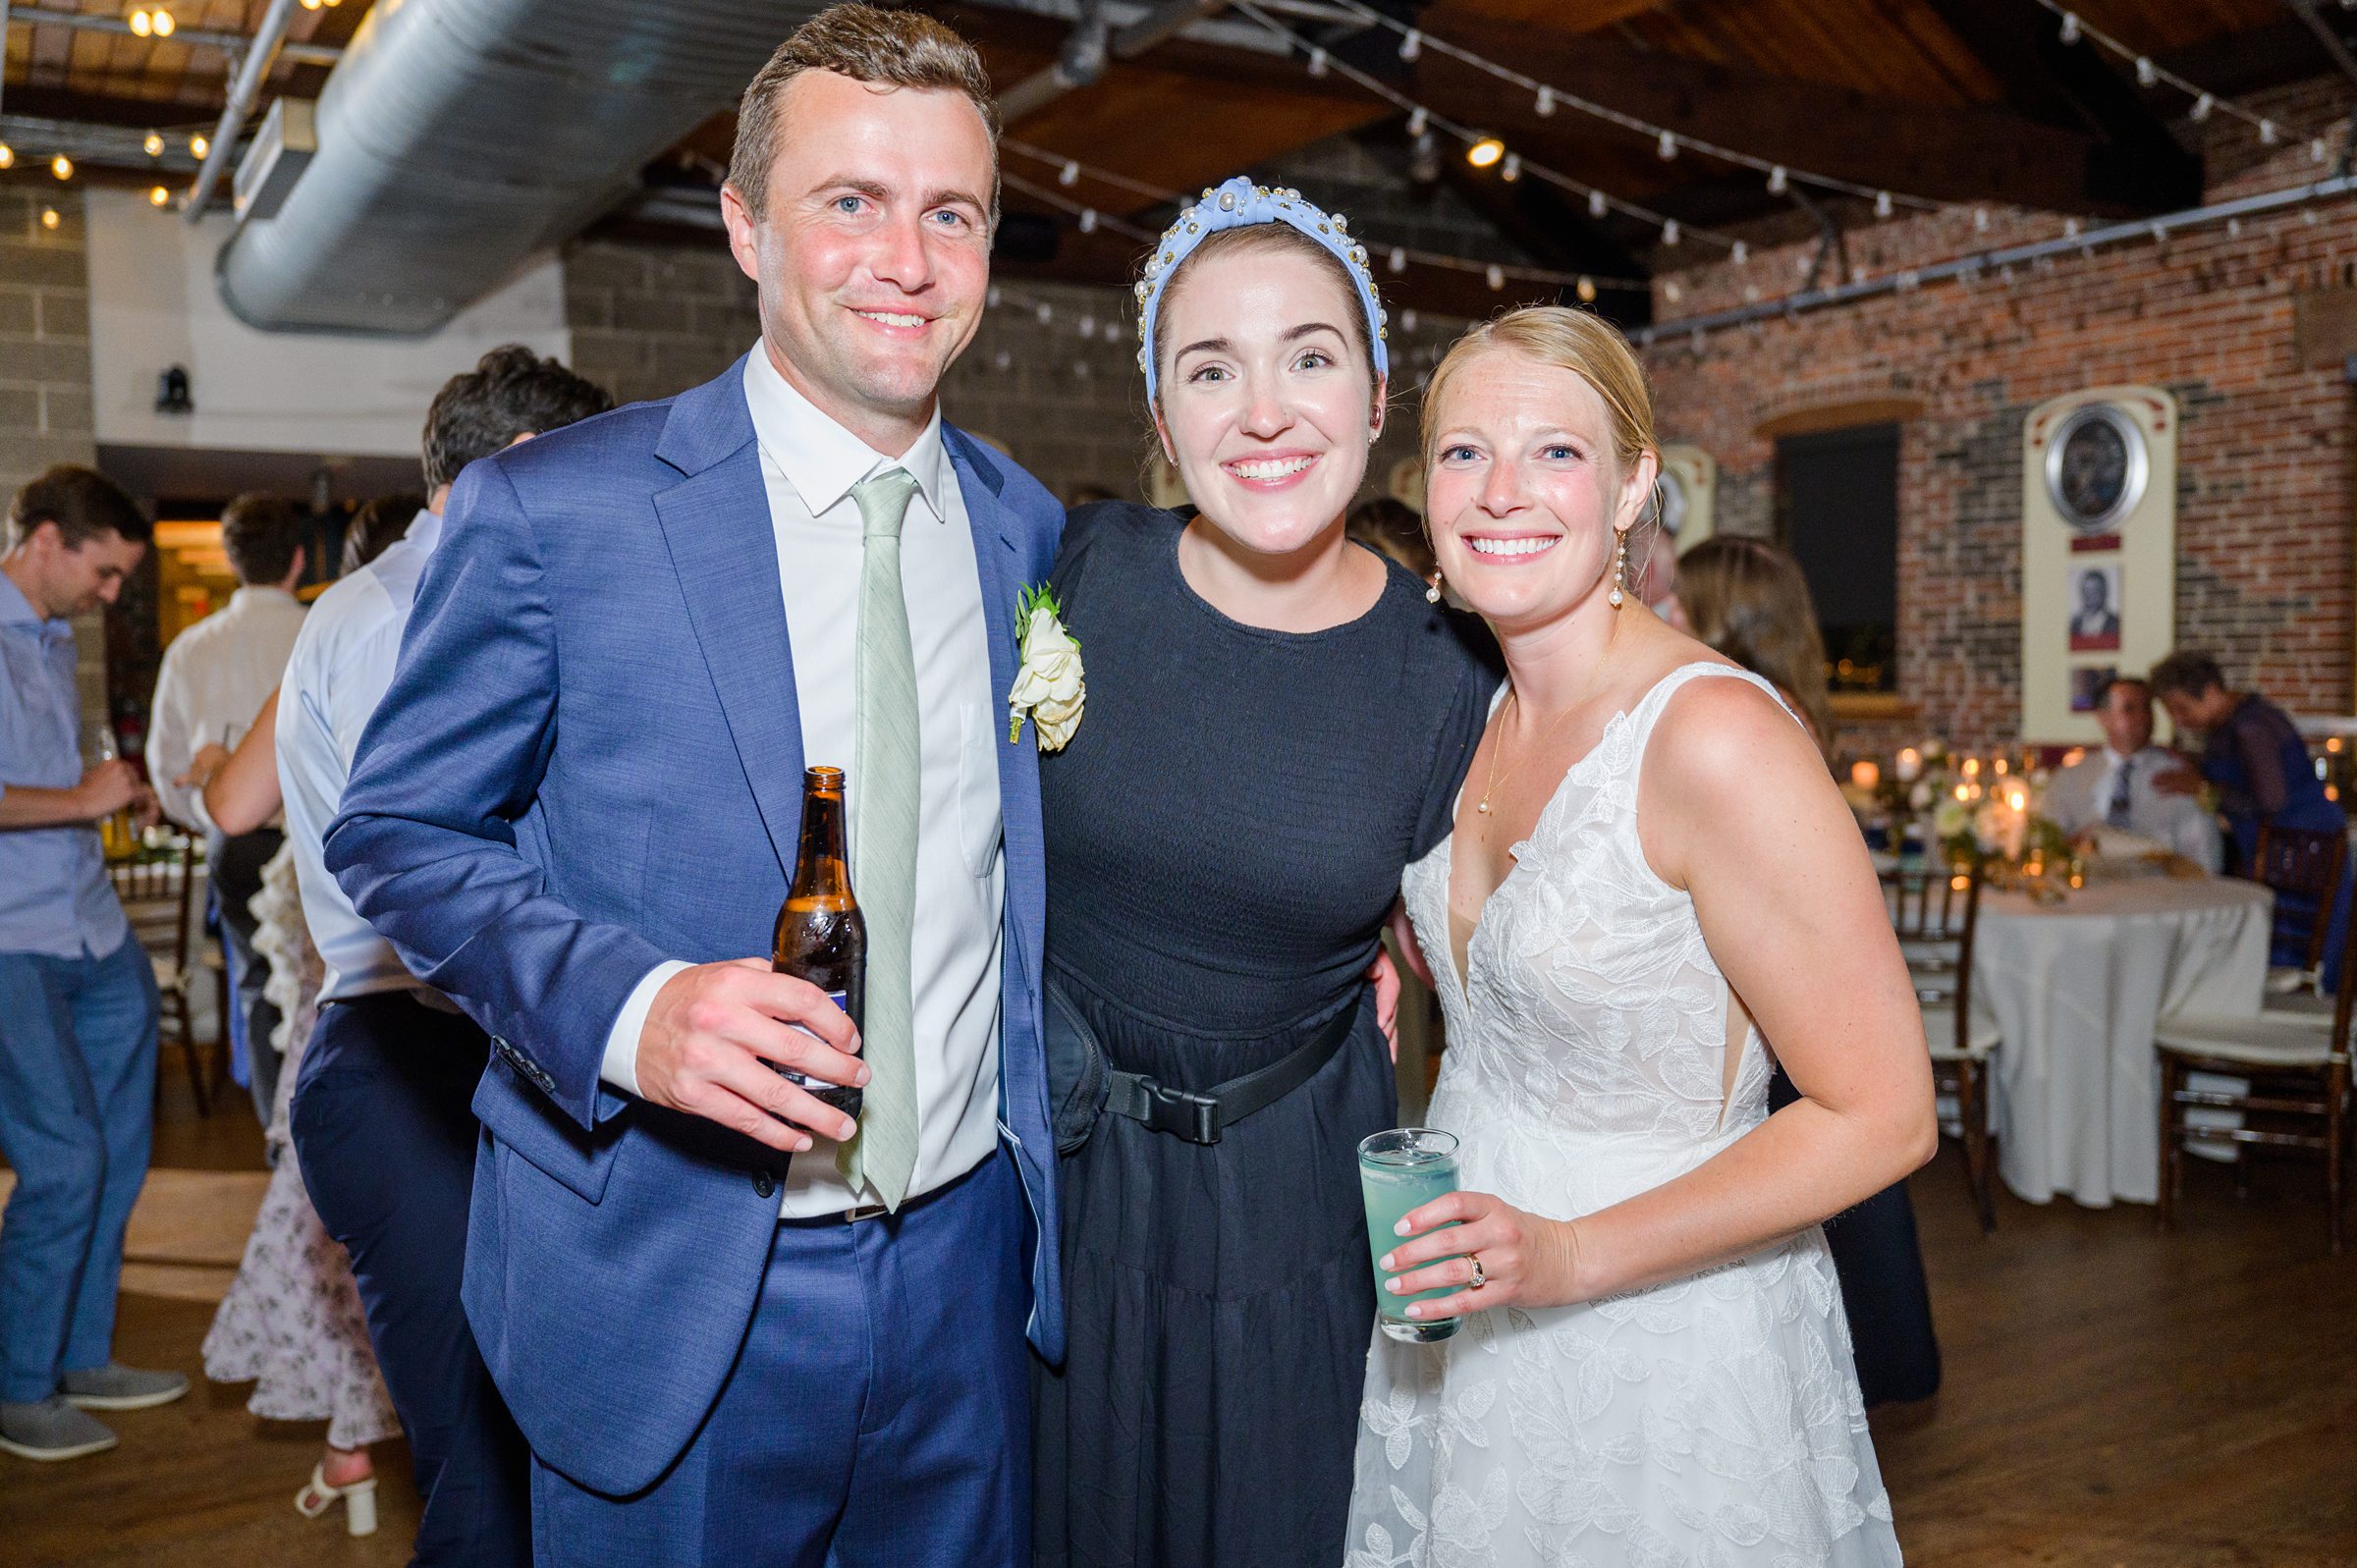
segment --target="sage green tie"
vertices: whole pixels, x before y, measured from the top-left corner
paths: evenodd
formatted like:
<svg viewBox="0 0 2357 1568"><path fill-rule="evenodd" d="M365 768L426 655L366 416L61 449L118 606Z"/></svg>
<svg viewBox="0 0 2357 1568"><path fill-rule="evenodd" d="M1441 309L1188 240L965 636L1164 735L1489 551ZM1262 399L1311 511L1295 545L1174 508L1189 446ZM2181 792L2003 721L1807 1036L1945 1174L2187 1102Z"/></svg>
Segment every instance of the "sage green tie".
<svg viewBox="0 0 2357 1568"><path fill-rule="evenodd" d="M864 480L851 490L864 525L855 671L855 768L850 777L857 804L851 869L853 891L865 919L867 938L863 1044L872 1081L865 1087L858 1134L839 1150L838 1166L855 1192L863 1180L892 1211L906 1197L916 1161L918 1137L913 1048L912 939L920 796L921 751L912 645L902 578L900 535L917 482L905 469L895 468Z"/></svg>

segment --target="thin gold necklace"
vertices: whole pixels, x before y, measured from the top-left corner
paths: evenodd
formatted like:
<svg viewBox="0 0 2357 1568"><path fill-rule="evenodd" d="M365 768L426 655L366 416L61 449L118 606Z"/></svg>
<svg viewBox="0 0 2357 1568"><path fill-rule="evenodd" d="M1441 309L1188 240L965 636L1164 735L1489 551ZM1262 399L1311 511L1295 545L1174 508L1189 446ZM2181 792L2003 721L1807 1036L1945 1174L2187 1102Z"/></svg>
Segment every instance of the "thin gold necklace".
<svg viewBox="0 0 2357 1568"><path fill-rule="evenodd" d="M1494 747L1485 791L1476 804L1477 814L1490 815L1492 810L1490 802L1500 780L1499 763L1504 750L1509 720L1503 717L1499 728L1498 744ZM1565 720L1580 709L1584 704L1575 704L1568 708L1547 727L1532 749L1536 752L1544 750L1545 745L1562 727ZM1518 689L1509 688L1506 707L1512 709L1518 707ZM1513 770L1508 768L1506 776L1510 779Z"/></svg>

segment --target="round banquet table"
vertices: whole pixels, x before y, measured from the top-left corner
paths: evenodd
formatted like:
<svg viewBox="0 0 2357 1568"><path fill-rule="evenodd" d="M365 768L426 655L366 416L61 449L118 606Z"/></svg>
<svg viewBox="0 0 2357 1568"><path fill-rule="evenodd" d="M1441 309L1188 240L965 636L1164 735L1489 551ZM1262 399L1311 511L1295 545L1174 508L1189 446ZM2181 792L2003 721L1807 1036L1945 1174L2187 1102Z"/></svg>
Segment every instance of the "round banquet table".
<svg viewBox="0 0 2357 1568"><path fill-rule="evenodd" d="M1993 1130L1999 1138L1999 1170L2009 1190L2040 1204L2059 1193L2096 1208L2120 1200L2152 1204L2158 1198L2159 1072L2152 1031L2160 1013L2186 1009L2219 1014L2254 1013L2261 1005L2269 955L2272 895L2265 887L2231 878L2093 880L2057 904L2037 905L2025 893L1989 892L1982 900L1973 964L1972 1006L2002 1032L1994 1066Z"/></svg>

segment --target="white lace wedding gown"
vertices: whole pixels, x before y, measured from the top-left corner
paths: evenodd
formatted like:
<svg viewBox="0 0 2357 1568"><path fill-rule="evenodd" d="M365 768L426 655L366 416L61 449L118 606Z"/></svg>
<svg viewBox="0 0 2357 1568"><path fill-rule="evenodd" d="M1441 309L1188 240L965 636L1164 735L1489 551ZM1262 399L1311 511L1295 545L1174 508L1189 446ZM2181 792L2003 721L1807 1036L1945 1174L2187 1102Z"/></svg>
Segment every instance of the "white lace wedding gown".
<svg viewBox="0 0 2357 1568"><path fill-rule="evenodd" d="M1866 1425L1838 1287L1821 1229L1681 1281L1574 1307L1475 1313L1455 1337L1429 1347L1373 1338L1357 1451L1347 1568L1788 1568L1898 1564L1900 1556ZM1686 896L1649 869L1635 830L1639 765L1662 709L1689 678L1741 673L1697 663L1671 673L1566 775L1481 915L1461 984L1453 959L1448 908L1452 839L1405 871L1404 897L1425 953L1436 956L1449 1045L1427 1121L1460 1137L1460 1183L1550 1218L1577 1217L1662 1184L1699 1165L1764 1120L1770 1064L1755 1029L1727 1063L1728 993Z"/></svg>

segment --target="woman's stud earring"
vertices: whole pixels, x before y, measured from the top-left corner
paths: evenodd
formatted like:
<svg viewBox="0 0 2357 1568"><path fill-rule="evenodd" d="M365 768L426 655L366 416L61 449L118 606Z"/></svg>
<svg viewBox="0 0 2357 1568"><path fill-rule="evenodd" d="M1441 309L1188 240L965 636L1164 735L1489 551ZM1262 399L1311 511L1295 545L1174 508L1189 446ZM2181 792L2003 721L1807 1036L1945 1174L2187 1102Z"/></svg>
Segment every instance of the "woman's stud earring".
<svg viewBox="0 0 2357 1568"><path fill-rule="evenodd" d="M1627 544L1625 531L1618 534L1614 574L1614 582L1608 598L1609 605L1617 609L1625 602L1625 585L1627 566Z"/></svg>
<svg viewBox="0 0 2357 1568"><path fill-rule="evenodd" d="M1443 574L1437 568L1429 582L1425 597L1428 603L1439 604L1443 597Z"/></svg>

